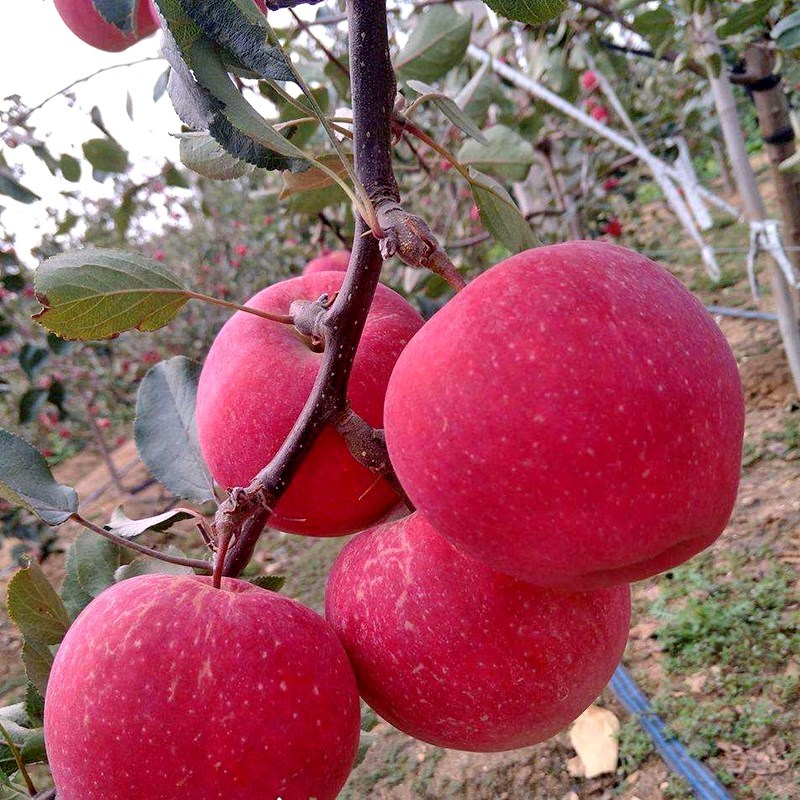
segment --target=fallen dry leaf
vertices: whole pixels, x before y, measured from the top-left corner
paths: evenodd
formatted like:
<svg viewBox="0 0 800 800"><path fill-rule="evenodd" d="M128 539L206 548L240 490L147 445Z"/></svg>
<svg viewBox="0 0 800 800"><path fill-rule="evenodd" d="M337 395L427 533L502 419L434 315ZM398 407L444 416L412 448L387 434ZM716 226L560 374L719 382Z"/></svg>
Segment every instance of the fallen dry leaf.
<svg viewBox="0 0 800 800"><path fill-rule="evenodd" d="M592 705L575 722L569 732L570 741L584 767L585 777L590 778L615 771L618 763L618 733L621 725L615 714L609 710Z"/></svg>

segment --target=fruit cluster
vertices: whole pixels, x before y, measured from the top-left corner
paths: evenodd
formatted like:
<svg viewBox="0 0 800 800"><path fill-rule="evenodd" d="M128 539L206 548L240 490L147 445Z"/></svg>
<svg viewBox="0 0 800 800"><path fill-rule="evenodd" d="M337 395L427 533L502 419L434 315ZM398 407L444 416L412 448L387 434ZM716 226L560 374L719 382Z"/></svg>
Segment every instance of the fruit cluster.
<svg viewBox="0 0 800 800"><path fill-rule="evenodd" d="M629 583L675 566L715 541L729 519L738 483L743 427L743 402L737 367L725 339L703 306L661 267L636 253L604 242L573 242L514 255L477 278L426 323L401 296L379 285L356 356L347 396L354 410L373 427L384 427L391 465L417 511L403 515L392 487L357 462L334 430L322 434L274 511L270 524L284 531L323 537L361 531L343 550L329 575L324 622L295 602L230 579L215 591L201 577L147 576L120 583L93 602L70 630L57 656L47 697L46 737L60 799L115 797L333 800L352 766L358 739L358 694L388 722L413 736L440 746L481 752L519 748L549 738L578 716L601 692L623 654L630 617ZM287 328L241 312L228 321L213 344L200 377L196 415L202 451L216 480L225 487L247 484L276 452L310 393L322 356ZM309 270L308 274L266 288L248 303L262 310L285 313L293 301L337 292L343 272ZM121 750L132 764L120 769Z"/></svg>

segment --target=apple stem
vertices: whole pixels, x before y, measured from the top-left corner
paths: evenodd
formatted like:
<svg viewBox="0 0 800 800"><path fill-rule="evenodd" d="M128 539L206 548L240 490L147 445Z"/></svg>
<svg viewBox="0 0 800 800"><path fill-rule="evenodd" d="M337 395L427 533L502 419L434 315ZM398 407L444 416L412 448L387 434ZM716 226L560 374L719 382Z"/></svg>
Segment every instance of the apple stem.
<svg viewBox="0 0 800 800"><path fill-rule="evenodd" d="M271 512L322 431L347 414L347 387L356 351L379 279L382 263L382 251L367 222L358 215L351 259L338 295L322 317L318 325L325 345L321 366L311 394L288 436L270 462L247 487L237 489L218 508L214 526L219 542L230 536L231 544L224 562L223 575L238 576L248 563ZM399 207L400 197L392 166L392 135L391 122L396 92L396 82L389 55L385 0L347 0L353 118L354 168L375 209L390 242L396 242L400 234L390 229L395 220L386 217L382 209ZM370 459L388 473L389 460L373 454ZM375 450L385 446L378 436L371 444ZM416 248L429 253L428 241ZM415 232L410 238L422 239Z"/></svg>

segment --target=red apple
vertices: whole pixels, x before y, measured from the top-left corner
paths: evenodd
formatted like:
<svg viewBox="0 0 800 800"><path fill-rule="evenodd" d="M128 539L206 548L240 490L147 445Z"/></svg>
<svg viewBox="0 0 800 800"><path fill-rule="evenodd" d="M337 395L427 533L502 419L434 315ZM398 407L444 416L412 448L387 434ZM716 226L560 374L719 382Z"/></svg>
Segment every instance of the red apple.
<svg viewBox="0 0 800 800"><path fill-rule="evenodd" d="M346 271L350 260L350 251L335 251L323 254L313 259L307 263L302 272L303 276L325 271Z"/></svg>
<svg viewBox="0 0 800 800"><path fill-rule="evenodd" d="M56 9L70 30L83 41L96 48L106 51L115 52L124 50L155 32L158 28L157 19L148 0L139 0L133 29L126 33L102 17L91 0L54 0Z"/></svg>
<svg viewBox="0 0 800 800"><path fill-rule="evenodd" d="M59 648L48 683L44 727L48 755L59 800L217 800L262 800L280 797L284 800L334 800L352 768L359 740L359 699L352 670L334 632L319 616L297 602L239 580L225 579L221 590L212 587L209 578L156 574L127 579L100 594L78 617Z"/></svg>
<svg viewBox="0 0 800 800"><path fill-rule="evenodd" d="M309 395L324 355L314 352L292 333L294 328L238 311L224 326L211 347L199 380L196 417L201 449L215 480L226 488L248 484L278 450L296 420ZM399 501L390 486L352 458L343 439L331 428L321 434L276 507L269 524L283 531L323 536L343 535L373 524ZM391 371L403 347L423 324L422 318L401 296L379 284L356 356L347 394L354 411L374 427L382 427L384 398ZM323 272L282 281L259 292L246 304L265 311L286 314L294 300L315 300L325 293L332 295L342 286L344 272Z"/></svg>
<svg viewBox="0 0 800 800"><path fill-rule="evenodd" d="M730 515L739 479L744 414L743 399L736 363L724 336L700 302L659 265L632 251L608 243L580 241L529 250L505 260L473 281L425 325L400 356L387 391L384 425L390 457L404 490L436 529L459 548L496 569L543 586L591 587L638 580L675 566L711 544L722 532Z"/></svg>
<svg viewBox="0 0 800 800"><path fill-rule="evenodd" d="M621 586L581 593L540 588L496 572L457 551L419 513L360 534L343 549L332 570L326 592L326 616L343 643L355 671L361 696L377 713L399 729L419 739L443 747L482 752L515 749L543 741L568 725L595 699L610 678L624 651L630 617L629 587Z"/></svg>

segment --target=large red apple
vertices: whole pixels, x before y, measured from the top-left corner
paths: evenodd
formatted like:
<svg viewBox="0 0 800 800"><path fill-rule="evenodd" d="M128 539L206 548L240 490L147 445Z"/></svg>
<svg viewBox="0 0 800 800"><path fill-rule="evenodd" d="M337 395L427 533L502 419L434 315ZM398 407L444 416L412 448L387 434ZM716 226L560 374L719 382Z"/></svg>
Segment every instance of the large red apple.
<svg viewBox="0 0 800 800"><path fill-rule="evenodd" d="M139 0L132 29L126 33L108 21L100 14L91 0L55 0L55 8L71 31L82 40L93 47L106 51L115 52L124 50L155 32L158 28L157 17L154 13L149 0Z"/></svg>
<svg viewBox="0 0 800 800"><path fill-rule="evenodd" d="M278 450L306 402L324 356L311 350L293 334L292 328L239 311L224 326L211 347L199 381L196 418L202 452L216 481L226 487L247 485ZM373 524L399 501L391 486L354 460L339 433L327 428L314 445L270 518L270 525L284 531L323 536L343 535ZM374 427L382 427L384 398L391 371L405 344L423 324L421 317L400 295L379 284L356 355L347 395L354 411ZM344 272L325 272L295 278L267 287L246 303L261 310L286 314L294 300L315 300L325 293L332 295L342 286Z"/></svg>
<svg viewBox="0 0 800 800"><path fill-rule="evenodd" d="M309 275L317 272L330 271L346 271L349 263L351 254L350 251L335 251L320 255L307 263L303 270L302 275Z"/></svg>
<svg viewBox="0 0 800 800"><path fill-rule="evenodd" d="M610 678L625 648L630 616L629 587L621 586L580 593L540 588L493 571L454 549L418 513L358 535L341 553L332 570L326 593L326 617L341 639L353 666L363 699L380 715L403 732L438 746L471 751L495 751L520 748L549 738L578 716L595 699Z"/></svg>
<svg viewBox="0 0 800 800"><path fill-rule="evenodd" d="M702 305L662 267L630 250L602 242L576 242L529 250L505 260L476 279L428 322L408 345L395 368L387 394L385 424L390 457L405 491L438 531L465 552L506 573L545 586L590 587L637 580L677 565L711 544L722 532L730 515L739 479L744 407L736 362L724 337Z"/></svg>
<svg viewBox="0 0 800 800"><path fill-rule="evenodd" d="M352 768L359 740L359 699L352 670L337 637L323 619L297 602L239 580L225 579L221 590L213 588L208 578L162 574L138 577L116 584L93 601L72 625L58 651L47 687L44 727L47 751L59 800L266 800L280 797L284 800L334 800Z"/></svg>

